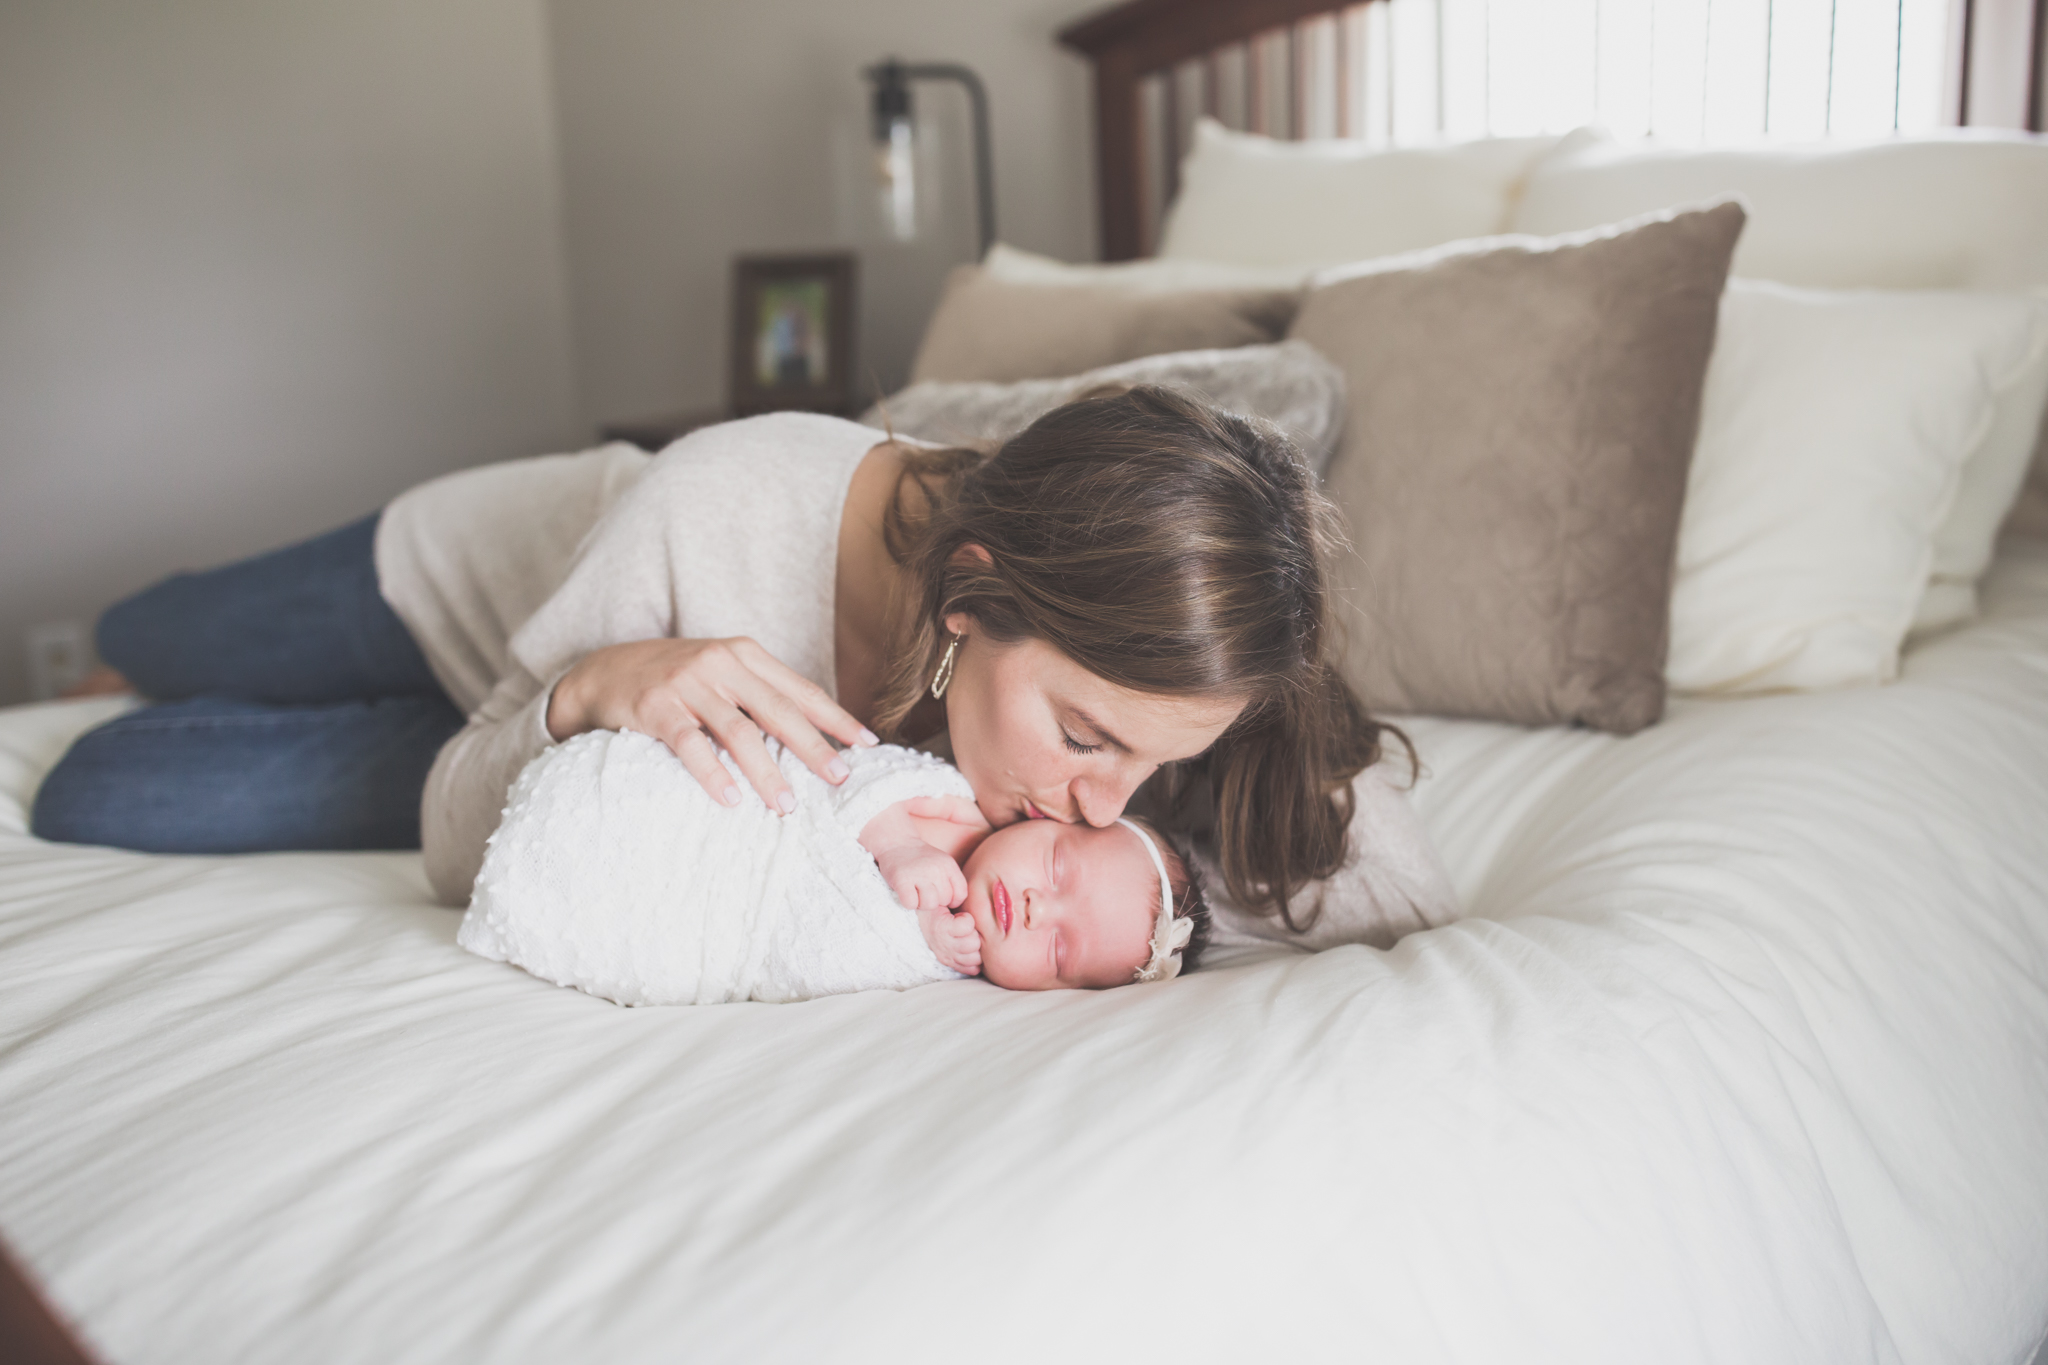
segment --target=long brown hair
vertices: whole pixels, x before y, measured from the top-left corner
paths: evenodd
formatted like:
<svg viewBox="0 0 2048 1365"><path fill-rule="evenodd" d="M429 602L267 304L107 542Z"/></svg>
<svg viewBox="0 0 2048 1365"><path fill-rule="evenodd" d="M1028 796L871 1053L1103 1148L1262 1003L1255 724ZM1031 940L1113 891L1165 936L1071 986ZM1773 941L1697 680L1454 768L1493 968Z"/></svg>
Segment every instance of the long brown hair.
<svg viewBox="0 0 2048 1365"><path fill-rule="evenodd" d="M1106 681L1144 694L1249 699L1242 713L1203 759L1168 777L1170 806L1186 809L1204 790L1214 800L1218 861L1237 902L1300 929L1287 904L1303 883L1328 876L1342 866L1353 805L1349 779L1379 759L1381 730L1335 670L1326 564L1341 541L1336 514L1284 437L1274 430L1162 387L1140 386L1054 408L989 457L970 450L908 450L904 484L885 520L885 535L905 577L891 670L877 708L876 730L900 740L945 643L944 616L965 611L993 641L1040 638ZM971 543L988 551L987 562L955 553Z"/></svg>

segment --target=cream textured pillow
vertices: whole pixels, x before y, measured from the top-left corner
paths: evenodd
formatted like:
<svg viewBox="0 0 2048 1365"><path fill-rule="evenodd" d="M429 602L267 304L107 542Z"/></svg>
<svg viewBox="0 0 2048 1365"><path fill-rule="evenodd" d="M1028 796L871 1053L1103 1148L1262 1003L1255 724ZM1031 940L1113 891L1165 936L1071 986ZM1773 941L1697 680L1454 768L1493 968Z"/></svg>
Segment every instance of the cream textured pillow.
<svg viewBox="0 0 2048 1365"><path fill-rule="evenodd" d="M1991 429L2002 392L2027 375L2041 345L2039 306L2025 296L1937 291L1818 291L1733 279L1723 302L1719 338L1709 369L1679 539L1667 681L1676 690L1725 693L1873 684L1895 676L1900 646L1934 563L1935 536L1955 498L1964 462Z"/></svg>
<svg viewBox="0 0 2048 1365"><path fill-rule="evenodd" d="M1187 390L1214 406L1272 423L1288 436L1305 461L1320 476L1334 451L1344 416L1343 373L1304 341L1277 344L1170 354L1131 361L1063 379L1018 381L1006 384L974 382L928 382L911 385L870 408L859 420L869 425L943 445L1005 440L1050 410L1102 385L1160 384Z"/></svg>
<svg viewBox="0 0 2048 1365"><path fill-rule="evenodd" d="M1309 292L1291 334L1328 354L1346 374L1347 428L1325 487L1347 519L1356 552L1336 565L1335 584L1348 607L1344 673L1369 706L1543 724L1574 722L1627 734L1661 717L1675 541L1727 264L1745 216L1730 202L1553 239L1494 239L1332 273Z"/></svg>
<svg viewBox="0 0 2048 1365"><path fill-rule="evenodd" d="M1136 290L1110 285L1016 283L993 277L980 266L957 267L926 330L910 375L912 381L1008 381L1060 377L1144 356L1181 351L1235 347L1278 340L1297 307L1299 289Z"/></svg>
<svg viewBox="0 0 2048 1365"><path fill-rule="evenodd" d="M1662 207L1739 193L1751 215L1732 268L1735 275L1812 288L2032 290L2048 289L2048 141L1978 129L1941 135L1711 150L1673 148L1646 141L1621 142L1598 130L1583 129L1569 136L1531 170L1513 220L1516 232L1549 233L1584 228ZM2048 356L2042 358L2038 381L2013 384L2004 392L1995 429L1967 464L1951 516L1936 535L1934 572L1914 624L1921 630L1947 624L1975 613L1974 583L1989 564L1995 534L2032 460L2035 481L2048 491L2048 461L2036 452L2048 382Z"/></svg>
<svg viewBox="0 0 2048 1365"><path fill-rule="evenodd" d="M2048 285L2048 140L1976 129L1939 135L1723 149L1670 148L1651 141L1622 142L1595 128L1572 133L1531 168L1512 216L1513 231L1543 234L1582 229L1669 206L1740 194L1751 216L1731 269L1735 275L1815 288L2029 289Z"/></svg>
<svg viewBox="0 0 2048 1365"><path fill-rule="evenodd" d="M1342 139L1287 141L1228 130L1206 117L1197 123L1193 147L1182 163L1180 191L1165 224L1158 256L1259 267L1326 267L1505 231L1522 176L1559 138L1551 137L1479 140L1433 147L1375 150L1358 141Z"/></svg>

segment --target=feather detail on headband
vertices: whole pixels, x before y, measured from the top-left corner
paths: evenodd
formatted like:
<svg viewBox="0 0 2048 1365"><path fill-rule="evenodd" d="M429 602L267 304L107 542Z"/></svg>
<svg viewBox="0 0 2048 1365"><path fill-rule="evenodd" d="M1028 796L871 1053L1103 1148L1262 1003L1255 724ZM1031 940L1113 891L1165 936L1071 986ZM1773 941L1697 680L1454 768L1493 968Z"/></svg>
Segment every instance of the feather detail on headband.
<svg viewBox="0 0 2048 1365"><path fill-rule="evenodd" d="M1147 963L1138 968L1132 979L1136 982L1174 979L1179 973L1182 965L1181 953L1191 939L1194 925L1191 918L1176 919L1170 879L1163 859L1153 839L1142 827L1127 819L1119 818L1117 823L1125 826L1138 836L1146 848L1160 880L1160 905L1151 939L1151 954Z"/></svg>

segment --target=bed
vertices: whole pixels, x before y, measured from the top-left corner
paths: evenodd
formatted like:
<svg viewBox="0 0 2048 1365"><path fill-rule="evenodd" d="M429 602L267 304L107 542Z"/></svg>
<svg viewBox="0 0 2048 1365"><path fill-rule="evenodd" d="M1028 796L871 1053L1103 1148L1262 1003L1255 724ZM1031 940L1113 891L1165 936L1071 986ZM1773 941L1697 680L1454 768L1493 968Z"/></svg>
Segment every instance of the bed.
<svg viewBox="0 0 2048 1365"><path fill-rule="evenodd" d="M0 719L0 1154L0 1221L54 1299L110 1361L250 1360L1317 1359L1640 1361L2024 1361L2048 1323L2048 870L2039 851L2048 769L2048 546L2016 545L1999 562L1980 622L1914 654L1901 683L1853 695L1694 702L1637 739L1432 720L1414 726L1432 771L1415 793L1472 917L1381 951L1355 946L1204 970L1169 988L1029 998L969 983L792 1005L626 1011L465 955L409 854L173 859L40 845L21 832L35 777L107 703L17 708Z"/></svg>
<svg viewBox="0 0 2048 1365"><path fill-rule="evenodd" d="M95 700L0 711L0 1231L50 1304L105 1361L1218 1360L2026 1363L2048 1334L2048 540L2007 535L1981 585L1975 619L1916 641L1887 686L1673 700L1663 721L1631 737L1416 715L1403 721L1425 761L1411 798L1450 870L1467 917L1386 947L1242 948L1182 980L1098 994L1010 995L971 981L785 1005L627 1011L463 953L413 854L168 858L39 843L25 832L34 786L72 738L125 703Z"/></svg>

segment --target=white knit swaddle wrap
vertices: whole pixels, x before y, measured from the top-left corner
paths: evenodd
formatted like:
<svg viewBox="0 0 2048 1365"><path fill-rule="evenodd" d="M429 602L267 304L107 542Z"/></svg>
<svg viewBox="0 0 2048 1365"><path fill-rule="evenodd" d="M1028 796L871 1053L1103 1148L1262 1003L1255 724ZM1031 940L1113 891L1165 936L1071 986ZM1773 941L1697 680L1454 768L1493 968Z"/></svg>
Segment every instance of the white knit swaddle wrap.
<svg viewBox="0 0 2048 1365"><path fill-rule="evenodd" d="M866 822L890 805L922 795L969 795L971 790L955 769L924 754L890 745L844 753L852 776L834 789L771 740L769 748L798 798L792 816L774 816L734 769L743 797L737 809L717 804L661 742L632 732L596 731L553 747L527 765L511 788L504 816L493 834L457 939L461 946L490 959L511 962L544 979L625 1004L706 1004L749 999L782 1002L868 989L899 989L957 977L933 956L913 912L900 904L857 839Z"/></svg>

